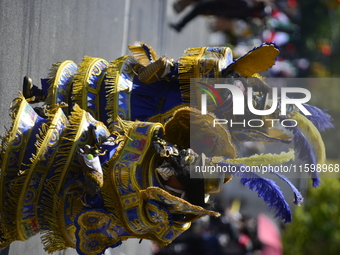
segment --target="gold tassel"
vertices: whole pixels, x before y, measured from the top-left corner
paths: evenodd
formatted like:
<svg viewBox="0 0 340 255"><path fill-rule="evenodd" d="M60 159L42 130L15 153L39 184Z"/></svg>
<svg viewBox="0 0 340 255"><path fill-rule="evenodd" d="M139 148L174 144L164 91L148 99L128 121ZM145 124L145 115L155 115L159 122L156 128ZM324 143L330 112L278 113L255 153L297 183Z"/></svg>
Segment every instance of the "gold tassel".
<svg viewBox="0 0 340 255"><path fill-rule="evenodd" d="M205 46L200 48L190 48L185 51L184 56L180 58L179 71L179 78L181 93L183 99L188 101L191 100L190 95L190 78L199 78L196 73L196 68L198 64L198 59L201 57L205 50Z"/></svg>
<svg viewBox="0 0 340 255"><path fill-rule="evenodd" d="M87 95L88 91L90 88L88 86L89 80L92 74L93 74L92 71L96 65L98 61L102 61L107 65L109 64L104 60L99 58L95 58L87 56L85 56L82 61L79 65L77 71L74 76L74 81L72 90L72 94L74 103L78 104L81 108L86 110L88 101L87 100ZM102 69L98 66L97 65L98 70L102 71L100 73L104 72L106 70L100 70ZM101 74L97 73L99 74L94 74L98 76Z"/></svg>
<svg viewBox="0 0 340 255"><path fill-rule="evenodd" d="M1 213L3 213L0 218L0 224L4 229L0 231L7 231L4 238L9 239L3 244L17 240L18 240L17 235L16 221L15 214L17 208L15 206L19 197L21 190L21 188L18 190L15 186L11 193L12 185L16 182L12 180L8 180L9 176L14 176L19 173L20 169L15 169L10 172L6 167L8 160L9 156L7 155L7 151L14 138L13 137L13 131L15 123L16 117L18 116L22 103L26 102L22 94L20 92L20 96L14 99L10 107L10 113L11 121L12 125L10 129L6 131L6 135L3 137L1 137L0 166L0 185L1 189L0 196ZM23 180L21 177L16 180L20 184Z"/></svg>
<svg viewBox="0 0 340 255"><path fill-rule="evenodd" d="M21 206L23 202L22 199L24 197L27 190L22 187L27 187L30 181L27 177L34 171L37 161L39 161L41 153L40 155L39 153L42 145L49 129L49 127L53 120L53 114L48 114L50 115L48 123L43 123L42 127L39 130L39 134L35 135L37 139L35 143L36 150L36 154L32 154L32 158L30 158L31 164L27 165L28 169L24 171L19 171L20 175L13 180L12 180L8 194L9 199L6 204L4 210L7 216L6 219L9 222L13 222L14 227L16 230L17 221L21 219L17 219L17 211L22 210ZM18 239L22 240L26 238L20 234L20 238L17 232L15 238L17 241Z"/></svg>
<svg viewBox="0 0 340 255"><path fill-rule="evenodd" d="M119 71L121 67L122 64L128 56L124 56L122 57L110 62L110 64L108 67L107 71L105 88L107 93L106 96L106 108L104 109L108 110L108 123L111 123L115 121L117 116L116 110L115 99L117 90L117 86L119 77Z"/></svg>
<svg viewBox="0 0 340 255"><path fill-rule="evenodd" d="M74 77L74 84L72 90L72 94L74 102L74 103L78 104L82 108L86 108L86 104L85 107L83 105L83 103L84 102L83 97L84 93L87 93L87 86L88 80L87 82L88 74L87 76L89 67L95 59L95 58L87 56L85 56L82 61L79 65L76 73Z"/></svg>
<svg viewBox="0 0 340 255"><path fill-rule="evenodd" d="M55 81L57 75L58 69L60 66L62 62L58 62L53 64L49 71L48 78L49 78L48 83L50 85L48 89L48 94L46 98L45 103L47 105L52 105L53 103L54 91L54 87L53 85Z"/></svg>
<svg viewBox="0 0 340 255"><path fill-rule="evenodd" d="M111 123L117 120L117 115L117 91L119 91L120 90L119 85L120 71L124 62L129 60L128 59L132 57L128 55L127 55L110 62L110 64L107 69L106 82L105 86L106 94L106 108L105 108L108 112L108 120L110 132L112 129Z"/></svg>
<svg viewBox="0 0 340 255"><path fill-rule="evenodd" d="M139 46L129 45L128 46L133 55L137 60L138 62L144 66L146 66L158 59L158 57L154 49L150 46L143 42L142 43L141 41ZM148 52L143 48L143 46L148 48L150 52L151 56L148 56ZM151 57L151 62L149 58L149 57Z"/></svg>

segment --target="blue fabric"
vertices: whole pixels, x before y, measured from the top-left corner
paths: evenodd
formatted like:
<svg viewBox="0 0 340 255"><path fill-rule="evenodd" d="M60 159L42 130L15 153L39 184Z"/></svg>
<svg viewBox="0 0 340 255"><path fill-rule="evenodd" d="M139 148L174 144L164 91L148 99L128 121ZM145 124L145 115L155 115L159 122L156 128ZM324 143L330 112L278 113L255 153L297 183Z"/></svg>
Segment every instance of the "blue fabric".
<svg viewBox="0 0 340 255"><path fill-rule="evenodd" d="M32 154L36 154L37 153L36 151L37 149L35 145L36 141L37 140L36 135L38 135L43 123L47 123L47 119L45 119L39 116L38 115L36 121L32 129L30 137L27 138L30 140L28 140L26 149L22 164L21 165L21 170L23 171L30 168L31 164L32 163L30 159L32 156Z"/></svg>
<svg viewBox="0 0 340 255"><path fill-rule="evenodd" d="M299 159L309 164L313 164L316 170L317 161L313 150L313 149L308 140L304 135L299 129L297 125L294 127L292 123L289 121L287 121L289 126L285 128L293 132L294 137L293 140L294 145L294 149ZM317 171L310 171L309 173L311 176L313 184L313 187L317 187L320 185L321 181L319 177L319 175ZM281 120L283 119L281 116Z"/></svg>
<svg viewBox="0 0 340 255"><path fill-rule="evenodd" d="M110 144L103 144L99 146L101 148L101 152L107 152L103 155L99 155L99 159L101 164L102 165L108 161L108 160L112 158L114 154L115 154L120 143L112 145ZM109 137L113 137L114 139L118 136L112 135Z"/></svg>
<svg viewBox="0 0 340 255"><path fill-rule="evenodd" d="M48 93L48 89L50 85L48 84L49 78L44 78L46 79L41 79L42 90L43 90L44 95L46 95L47 97Z"/></svg>
<svg viewBox="0 0 340 255"><path fill-rule="evenodd" d="M164 113L179 105L183 104L182 98L181 96L180 85L178 81L177 82L159 81L155 83L147 84L142 83L135 77L133 88L131 94L131 116L132 120L138 120L142 121L146 120L151 117L160 113ZM162 100L164 100L162 104Z"/></svg>

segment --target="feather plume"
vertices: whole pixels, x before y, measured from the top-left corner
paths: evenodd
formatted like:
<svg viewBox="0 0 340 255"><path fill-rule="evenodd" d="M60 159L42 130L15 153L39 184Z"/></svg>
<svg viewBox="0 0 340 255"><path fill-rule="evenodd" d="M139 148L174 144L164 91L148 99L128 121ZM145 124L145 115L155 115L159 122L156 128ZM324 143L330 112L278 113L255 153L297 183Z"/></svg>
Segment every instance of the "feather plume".
<svg viewBox="0 0 340 255"><path fill-rule="evenodd" d="M313 124L313 123L300 113L297 113L291 117L293 119L297 121L298 125L298 127L304 135L315 151L317 164L322 164L324 163L326 158L325 147L321 136L318 130Z"/></svg>
<svg viewBox="0 0 340 255"><path fill-rule="evenodd" d="M313 149L309 141L296 125L295 127L287 127L288 130L292 131L294 136L293 140L294 148L298 156L298 158L305 162L306 162L311 165L316 165L317 163L314 153ZM313 184L313 187L316 187L320 185L320 179L317 171L312 171L314 172L310 172ZM293 124L291 123L287 125L293 126Z"/></svg>
<svg viewBox="0 0 340 255"><path fill-rule="evenodd" d="M282 192L273 180L267 179L261 177L255 173L249 172L239 172L237 175L241 178L241 182L244 186L248 186L250 190L257 192L259 197L262 198L269 207L270 210L274 208L275 217L284 220L284 223L291 222L292 218L291 211L289 206L284 197Z"/></svg>
<svg viewBox="0 0 340 255"><path fill-rule="evenodd" d="M249 171L242 171L241 167L245 167L246 165L242 163L242 164L235 165L221 161L220 166L227 166L227 169L232 169L232 175L239 177L241 182L244 186L248 186L249 189L257 192L259 197L263 199L268 206L270 210L274 209L275 217L284 220L284 223L291 222L292 216L290 208L284 197L282 192L273 180L268 179L264 178L257 174L253 172Z"/></svg>
<svg viewBox="0 0 340 255"><path fill-rule="evenodd" d="M270 154L272 153L256 155L258 154L256 154L249 157L240 158L232 159L225 159L224 162L228 162L234 164L239 164L244 163L245 165L252 166L267 165L271 164L272 165L277 164L281 164L291 161L289 160L294 160L295 156L294 154L294 150L291 149L287 152L282 152L279 154Z"/></svg>
<svg viewBox="0 0 340 255"><path fill-rule="evenodd" d="M324 109L320 109L314 106L303 104L303 106L312 114L304 117L306 117L314 124L316 128L322 132L328 129L334 128L334 125L330 122L334 119L325 111L328 111Z"/></svg>
<svg viewBox="0 0 340 255"><path fill-rule="evenodd" d="M303 201L303 198L300 192L290 181L287 177L283 176L283 175L273 171L270 171L270 173L274 174L280 178L280 179L284 181L289 185L292 190L294 194L294 204L300 205Z"/></svg>

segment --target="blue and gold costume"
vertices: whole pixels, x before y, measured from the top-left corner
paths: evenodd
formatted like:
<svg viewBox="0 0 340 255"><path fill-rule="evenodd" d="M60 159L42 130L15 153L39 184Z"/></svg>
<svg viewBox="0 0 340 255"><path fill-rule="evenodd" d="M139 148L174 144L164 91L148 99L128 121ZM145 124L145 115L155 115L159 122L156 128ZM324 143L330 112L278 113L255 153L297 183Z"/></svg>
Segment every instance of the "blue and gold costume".
<svg viewBox="0 0 340 255"><path fill-rule="evenodd" d="M285 136L279 131L274 135L266 129L232 129L222 125L212 125L215 116L232 116L231 96L224 98L210 87L201 83L190 83L191 78L220 78L238 75L243 78L251 77L264 81L257 73L271 67L279 51L274 44L264 44L233 62L231 49L224 47L207 47L188 49L178 62L158 57L152 48L143 43L139 46L130 46L133 56L124 56L109 63L105 59L85 57L78 67L72 60L53 64L48 83L44 114L38 114L30 103L31 99L20 96L15 100L11 112L13 123L6 136L2 138L0 160L1 171L0 178L1 195L0 200L0 247L4 248L15 240L25 240L40 232L46 251L52 252L70 247L77 249L79 254L101 255L109 247L115 247L128 238L149 239L161 245L167 245L189 227L191 222L205 215L219 216L215 211L207 210L204 206L209 194L219 192L223 184L233 177L240 177L242 183L258 193L271 208L275 208L276 216L287 222L291 221L290 209L279 188L274 182L252 173L243 173L240 169L244 165L281 164L294 158L294 150L277 154L255 155L245 159L236 153L235 142L253 140L264 142L293 142L296 148L300 148L301 133L308 130L317 138L313 143L317 149L311 163L321 162L325 157L323 141L312 121L296 110L289 111L290 118L299 120L303 125L299 128L293 129L294 137ZM222 167L234 166L235 173L218 174L208 178L202 172L196 179L189 176L191 170L200 164L207 166L218 165ZM212 96L207 115L202 115L197 109L202 91ZM292 186L297 204L302 201L301 195L288 180L280 176ZM258 90L255 99L260 103L263 97ZM95 153L85 152L86 145L95 149ZM195 134L190 134L190 124L197 127ZM324 115L323 120L331 126L329 115ZM170 183L170 178L179 181L174 187ZM315 187L319 180L317 176L313 176ZM87 191L86 184L92 189L94 193ZM194 187L199 191L195 196ZM309 142L307 135L304 142Z"/></svg>

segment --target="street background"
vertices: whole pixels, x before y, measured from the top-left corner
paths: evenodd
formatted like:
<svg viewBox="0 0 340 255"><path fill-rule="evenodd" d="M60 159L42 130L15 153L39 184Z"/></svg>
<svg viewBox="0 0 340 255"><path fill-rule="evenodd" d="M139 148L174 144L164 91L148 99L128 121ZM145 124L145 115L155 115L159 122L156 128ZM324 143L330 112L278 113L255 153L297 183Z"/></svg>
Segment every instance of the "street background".
<svg viewBox="0 0 340 255"><path fill-rule="evenodd" d="M83 0L0 0L0 7L0 128L0 134L5 135L5 127L10 128L9 107L12 101L22 90L22 80L25 75L31 77L34 83L40 86L40 78L46 77L53 63L71 59L78 64L84 56L99 57L111 61L125 54L130 54L126 45L140 41L148 43L155 49L158 55L167 55L176 59L180 57L187 47L199 47L207 45L209 41L209 34L204 17L198 17L179 34L169 28L167 23L176 19L171 7L172 1L160 0L97 0L93 1ZM9 255L29 254L40 255L45 254L38 235L25 242L16 242L11 245ZM128 255L137 254L150 254L150 242L144 240L140 245L138 240L134 239L123 243L120 247L110 250L106 254ZM56 254L77 254L73 249L55 253Z"/></svg>
<svg viewBox="0 0 340 255"><path fill-rule="evenodd" d="M201 16L195 18L179 33L169 28L168 24L178 20L179 16L173 10L172 5L174 0L24 0L0 0L0 135L5 135L6 129L10 127L9 107L12 101L22 90L22 81L24 76L30 76L36 85L40 86L40 78L46 77L53 63L70 59L79 64L84 56L98 57L111 61L125 54L130 54L127 45L142 41L152 46L159 56L166 55L178 59L188 47L216 46L225 45L225 38L219 33L213 33L208 25L211 17ZM313 77L339 77L340 46L340 0L312 0L308 1L276 0L275 3L285 3L300 21L300 29L291 22L286 23L281 20L283 13L272 13L268 25L256 27L252 35L236 41L238 45L232 50L240 56L249 50L249 45L259 45L264 37L255 36L262 28L269 29L268 33L270 40L280 44L281 54L268 76L277 77L304 77L309 70ZM319 200L309 200L305 203L309 208L305 211L303 206L297 208L298 214L293 216L297 227L291 230L292 239L286 239L287 250L296 255L294 248L310 246L309 252L300 254L322 254L317 250L322 248L323 254L338 254L340 239L338 218L340 183L336 178L325 180L320 193L316 188L311 195L319 195ZM251 217L256 217L261 211L273 217L263 201L237 181L232 181L224 187L222 194L217 200L222 208L228 207L235 198L241 202L241 212ZM330 86L326 83L327 87L321 86L313 87L313 103L322 108L329 108L335 123L340 124L338 97L338 86ZM123 242L120 247L106 250L105 255L118 255L151 254L151 242L144 240L139 244L139 240L134 239ZM9 255L19 255L24 254L45 255L39 234L24 242L16 241L10 247ZM340 132L331 131L326 134L327 156L335 163L340 163L339 144ZM292 180L303 195L307 194L307 178L296 178ZM292 192L279 181L275 180L282 189L293 211L297 207L292 204ZM290 25L291 32L287 32L287 26L283 30L287 36L278 37L281 28L273 25ZM73 249L53 253L56 255L72 255L77 254ZM268 152L286 150L285 147L270 147ZM335 253L323 252L330 247L334 249ZM228 41L236 46L235 38ZM305 217L306 211L313 213ZM310 59L304 58L308 52ZM313 240L314 235L321 240ZM260 152L265 152L260 148L256 148ZM236 31L242 24L238 24ZM319 244L324 243L326 248Z"/></svg>

